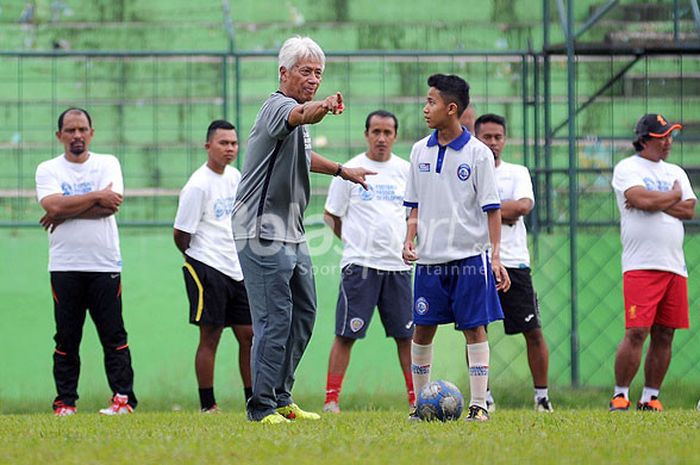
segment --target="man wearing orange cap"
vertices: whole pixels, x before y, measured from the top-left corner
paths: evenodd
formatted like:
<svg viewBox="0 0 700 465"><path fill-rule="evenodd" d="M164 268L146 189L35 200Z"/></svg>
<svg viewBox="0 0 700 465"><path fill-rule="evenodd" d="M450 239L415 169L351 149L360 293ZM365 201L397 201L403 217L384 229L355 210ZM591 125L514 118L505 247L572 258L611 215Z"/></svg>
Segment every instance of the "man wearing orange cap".
<svg viewBox="0 0 700 465"><path fill-rule="evenodd" d="M615 367L616 386L609 407L610 411L622 411L630 409L629 386L640 365L644 343L648 335L650 340L644 367L645 381L641 398L637 405L638 410L660 411L664 408L659 400L659 391L670 363L673 337L675 329L686 329L689 325L688 309L687 271L683 251L684 229L682 221L692 219L697 199L685 172L680 166L665 162L671 150L674 130L682 129L680 124L670 124L661 114L646 114L638 121L635 130L636 138L633 144L637 153L621 161L615 166L612 183L615 192L621 220L623 288L625 311L625 334L616 354Z"/></svg>

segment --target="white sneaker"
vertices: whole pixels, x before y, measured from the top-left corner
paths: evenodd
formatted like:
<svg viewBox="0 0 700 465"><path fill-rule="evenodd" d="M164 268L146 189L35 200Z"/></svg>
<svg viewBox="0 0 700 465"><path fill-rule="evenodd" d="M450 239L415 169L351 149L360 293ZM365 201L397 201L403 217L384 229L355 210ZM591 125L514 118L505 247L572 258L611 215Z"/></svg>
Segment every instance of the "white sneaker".
<svg viewBox="0 0 700 465"><path fill-rule="evenodd" d="M128 404L128 396L116 393L112 400L112 404L108 407L99 411L100 414L105 415L111 416L116 415L120 415L133 413L133 407Z"/></svg>
<svg viewBox="0 0 700 465"><path fill-rule="evenodd" d="M699 400L696 406L696 410L700 411L700 400Z"/></svg>
<svg viewBox="0 0 700 465"><path fill-rule="evenodd" d="M325 403L322 410L323 412L324 413L339 414L342 412L341 411L337 402L333 401L328 401L330 402Z"/></svg>

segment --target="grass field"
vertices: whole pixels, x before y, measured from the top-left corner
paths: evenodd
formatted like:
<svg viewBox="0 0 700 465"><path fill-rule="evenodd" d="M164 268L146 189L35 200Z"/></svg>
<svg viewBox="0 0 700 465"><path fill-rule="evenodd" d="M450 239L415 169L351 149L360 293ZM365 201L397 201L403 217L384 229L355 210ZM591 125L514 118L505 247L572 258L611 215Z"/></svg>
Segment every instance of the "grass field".
<svg viewBox="0 0 700 465"><path fill-rule="evenodd" d="M57 464L185 464L205 463L210 465L238 463L255 464L292 463L296 465L317 464L403 464L462 463L495 465L504 464L699 464L700 446L700 413L693 410L670 410L661 414L633 412L611 414L604 410L558 410L551 414L541 414L521 409L496 412L489 423L471 424L461 420L447 423L415 423L406 421L405 411L364 411L346 412L338 416L324 416L320 422L297 423L271 426L248 422L240 412L206 416L190 412L168 413L139 413L127 417L103 418L95 414L81 414L66 418L56 418L49 414L0 416L0 463L16 465L46 463Z"/></svg>
<svg viewBox="0 0 700 465"><path fill-rule="evenodd" d="M196 394L193 361L197 340L197 330L187 323L187 309L181 269L181 257L173 245L170 228L135 229L123 227L121 234L123 259L124 312L134 364L136 392L141 401L140 411L167 411L176 403L186 408L196 408ZM605 405L613 379L613 354L622 332L619 280L619 240L615 231L602 234L581 236L580 339L581 385L603 387L586 402L562 402L558 393L570 384L570 353L567 243L564 235L543 236L538 250L533 249L535 281L541 300L544 330L550 349L550 380L556 404L579 409ZM0 414L45 413L55 395L51 371L53 323L47 268L47 242L45 233L38 226L34 229L0 230L0 293L3 297L0 314L4 322L0 329L5 356L0 364ZM376 317L370 326L367 338L356 345L342 393L365 400L355 403L358 409L383 397L389 400L382 408L393 409L404 406L403 379L397 363L395 343L385 337ZM295 394L312 408L319 408L323 399L328 353L332 342L338 278L338 251L334 248L327 252L314 254L319 305L314 334L298 372ZM504 337L501 324L490 327L492 378L496 398L512 408L530 406L530 380L522 338ZM662 397L668 408L691 408L700 394L698 364L699 332L693 325L690 331L680 331L674 342L674 354L667 381L684 383L691 394L684 398L672 384L665 385ZM81 410L96 411L110 396L105 379L101 351L93 323L87 322L81 349L82 365L79 390ZM435 376L456 382L463 389L467 388L463 337L448 327L442 327L436 340ZM219 349L216 370L217 398L227 409L242 402L242 389L236 367L237 345L228 331ZM692 275L700 262L700 236L689 236L686 252ZM696 280L690 280L691 318L695 318L700 290ZM319 249L324 229L310 228L310 244Z"/></svg>

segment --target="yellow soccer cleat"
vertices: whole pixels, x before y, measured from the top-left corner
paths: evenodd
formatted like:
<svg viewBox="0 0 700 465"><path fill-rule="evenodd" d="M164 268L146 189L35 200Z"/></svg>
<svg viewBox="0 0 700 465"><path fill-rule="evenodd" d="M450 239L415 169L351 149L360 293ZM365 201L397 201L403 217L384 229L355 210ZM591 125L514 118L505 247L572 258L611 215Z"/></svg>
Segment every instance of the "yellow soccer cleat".
<svg viewBox="0 0 700 465"><path fill-rule="evenodd" d="M283 417L289 420L320 420L321 416L317 413L304 411L299 406L294 403L277 408L277 413Z"/></svg>
<svg viewBox="0 0 700 465"><path fill-rule="evenodd" d="M290 423L290 420L289 420L280 414L275 412L266 416L261 420L260 421L261 424L273 424Z"/></svg>

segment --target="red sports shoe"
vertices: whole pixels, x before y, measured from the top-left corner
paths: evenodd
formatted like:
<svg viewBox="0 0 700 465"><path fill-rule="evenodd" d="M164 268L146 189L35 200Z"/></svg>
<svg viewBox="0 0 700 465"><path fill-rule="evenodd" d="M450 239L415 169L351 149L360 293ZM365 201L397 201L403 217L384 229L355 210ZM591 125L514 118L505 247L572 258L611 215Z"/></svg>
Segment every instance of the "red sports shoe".
<svg viewBox="0 0 700 465"><path fill-rule="evenodd" d="M74 406L67 405L60 401L54 403L54 415L58 417L70 416L77 413L77 408Z"/></svg>
<svg viewBox="0 0 700 465"><path fill-rule="evenodd" d="M109 416L116 415L120 415L133 413L133 407L128 404L128 396L116 393L112 400L112 404L108 407L99 411L100 414Z"/></svg>

